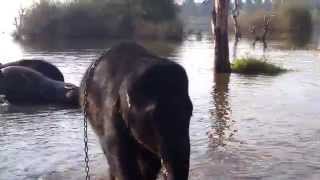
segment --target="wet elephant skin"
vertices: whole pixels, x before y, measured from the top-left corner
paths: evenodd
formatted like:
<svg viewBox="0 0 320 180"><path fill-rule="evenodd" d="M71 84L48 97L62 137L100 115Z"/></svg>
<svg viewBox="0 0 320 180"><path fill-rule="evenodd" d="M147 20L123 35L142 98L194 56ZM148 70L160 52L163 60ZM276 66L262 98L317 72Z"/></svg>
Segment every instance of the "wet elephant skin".
<svg viewBox="0 0 320 180"><path fill-rule="evenodd" d="M188 180L190 150L189 125L193 107L188 92L188 79L185 71L182 66L167 59L158 57L150 53L144 47L132 42L125 42L111 48L98 59L97 65L94 69L89 68L84 77L80 89L81 105L85 100L87 105L84 110L87 112L90 123L98 136L103 150L110 166L110 179L125 180L153 180L158 176L162 161L167 171L167 179L172 180ZM84 100L85 90L88 94Z"/></svg>
<svg viewBox="0 0 320 180"><path fill-rule="evenodd" d="M53 103L76 106L79 105L79 88L73 84L67 83L60 81L53 80L36 71L32 69L20 66L11 66L0 69L0 94L4 94L9 102L13 104L44 104Z"/></svg>
<svg viewBox="0 0 320 180"><path fill-rule="evenodd" d="M39 72L51 79L59 81L64 81L64 77L60 70L54 65L48 62L43 60L31 59L23 59L21 60L4 64L0 64L0 69L3 68L13 66L18 66L27 67Z"/></svg>

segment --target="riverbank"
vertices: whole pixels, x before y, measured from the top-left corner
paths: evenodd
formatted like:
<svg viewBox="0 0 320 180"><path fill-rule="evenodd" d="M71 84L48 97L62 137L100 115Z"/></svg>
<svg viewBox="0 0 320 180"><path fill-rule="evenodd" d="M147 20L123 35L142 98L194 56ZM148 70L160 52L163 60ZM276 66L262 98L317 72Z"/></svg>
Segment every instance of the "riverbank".
<svg viewBox="0 0 320 180"><path fill-rule="evenodd" d="M154 7L154 5L144 3L144 0L139 3L134 3L122 0L109 2L110 1L95 1L91 0L85 1L75 1L59 2L44 0L45 1L35 2L31 7L20 10L18 16L15 20L16 29L14 33L14 37L19 40L28 40L30 41L46 39L64 39L87 38L144 38L181 40L183 32L182 24L176 15L175 6L173 3L167 3L160 7Z"/></svg>

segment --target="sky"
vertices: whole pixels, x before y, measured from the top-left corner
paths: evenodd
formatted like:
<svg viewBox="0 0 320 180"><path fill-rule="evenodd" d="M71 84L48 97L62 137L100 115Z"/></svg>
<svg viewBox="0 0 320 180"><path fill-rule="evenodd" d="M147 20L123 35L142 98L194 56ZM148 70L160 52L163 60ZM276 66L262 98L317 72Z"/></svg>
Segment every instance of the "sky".
<svg viewBox="0 0 320 180"><path fill-rule="evenodd" d="M11 0L5 2L5 5L0 6L0 32L6 32L13 29L14 25L13 27L14 17L18 16L17 15L17 13L20 7L24 7L29 5L34 1L32 0Z"/></svg>

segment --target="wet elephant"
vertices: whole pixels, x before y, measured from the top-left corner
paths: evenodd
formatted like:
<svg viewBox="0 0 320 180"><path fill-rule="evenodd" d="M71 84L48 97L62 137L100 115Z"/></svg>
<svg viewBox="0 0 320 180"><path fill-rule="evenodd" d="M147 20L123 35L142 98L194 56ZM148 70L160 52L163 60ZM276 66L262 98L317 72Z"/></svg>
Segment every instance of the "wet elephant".
<svg viewBox="0 0 320 180"><path fill-rule="evenodd" d="M188 79L185 70L179 65L166 59L153 55L141 46L135 43L122 43L110 49L97 60L96 65L89 68L84 76L80 90L81 104L88 104L83 108L87 113L88 119L99 138L102 148L107 158L110 168L110 179L125 180L155 180L161 167L161 161L167 171L167 179L172 180L188 180L190 150L189 125L193 107L188 92Z"/></svg>
<svg viewBox="0 0 320 180"><path fill-rule="evenodd" d="M46 61L42 60L33 59L27 60L28 59L25 59L21 60L4 64L0 64L0 69L3 68L11 66L21 66L30 68L37 71L50 78L54 80L60 81L64 81L64 77L60 70L54 65Z"/></svg>
<svg viewBox="0 0 320 180"><path fill-rule="evenodd" d="M4 94L6 98L10 103L15 104L44 104L53 103L76 106L79 105L79 88L72 84L66 83L59 81L53 80L36 71L32 69L20 66L11 66L0 69L0 94Z"/></svg>

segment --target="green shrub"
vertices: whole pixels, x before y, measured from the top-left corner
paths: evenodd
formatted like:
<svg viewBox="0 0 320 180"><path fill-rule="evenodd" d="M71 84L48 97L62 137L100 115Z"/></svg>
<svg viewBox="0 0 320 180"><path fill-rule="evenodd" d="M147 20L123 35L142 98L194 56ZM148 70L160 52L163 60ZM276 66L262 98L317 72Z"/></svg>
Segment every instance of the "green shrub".
<svg viewBox="0 0 320 180"><path fill-rule="evenodd" d="M232 72L236 73L245 74L258 74L275 75L281 73L288 71L287 70L281 67L277 66L273 64L263 60L259 60L254 58L239 58L241 59L236 59L231 65Z"/></svg>

